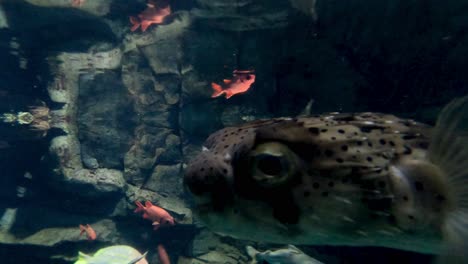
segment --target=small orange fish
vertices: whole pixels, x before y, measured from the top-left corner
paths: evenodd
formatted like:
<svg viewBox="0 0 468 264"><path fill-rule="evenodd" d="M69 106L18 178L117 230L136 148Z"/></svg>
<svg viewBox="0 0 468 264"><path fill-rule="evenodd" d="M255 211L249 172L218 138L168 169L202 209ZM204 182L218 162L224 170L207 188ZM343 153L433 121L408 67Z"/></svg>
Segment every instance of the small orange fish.
<svg viewBox="0 0 468 264"><path fill-rule="evenodd" d="M159 261L162 264L170 264L170 259L168 254L165 248L162 244L160 244L157 246Z"/></svg>
<svg viewBox="0 0 468 264"><path fill-rule="evenodd" d="M143 218L149 220L153 222L153 230L157 230L160 226L173 225L175 224L174 219L166 210L160 207L153 205L150 201L146 201L144 206L141 202L137 201L136 202L137 208L133 211L136 213L143 212Z"/></svg>
<svg viewBox="0 0 468 264"><path fill-rule="evenodd" d="M131 29L132 32L136 30L141 26L141 29L143 32L146 31L149 26L153 24L160 24L164 22L165 17L171 14L171 9L169 5L165 8L161 8L157 7L155 2L150 0L147 4L147 8L143 12L138 15L138 17L130 16L130 21L133 25Z"/></svg>
<svg viewBox="0 0 468 264"><path fill-rule="evenodd" d="M233 77L231 80L227 79L223 79L223 86L215 83L211 83L212 89L213 87L214 92L211 97L213 98L221 96L224 94L226 99L228 99L234 95L238 94L243 93L249 90L251 86L255 81L255 74L251 71L245 71L235 70L233 73Z"/></svg>
<svg viewBox="0 0 468 264"><path fill-rule="evenodd" d="M72 5L74 7L80 7L84 4L85 0L72 0L71 6Z"/></svg>
<svg viewBox="0 0 468 264"><path fill-rule="evenodd" d="M97 237L95 230L88 224L84 225L86 226L80 224L79 226L80 230L80 236L85 233L86 233L87 237L89 241L94 241Z"/></svg>

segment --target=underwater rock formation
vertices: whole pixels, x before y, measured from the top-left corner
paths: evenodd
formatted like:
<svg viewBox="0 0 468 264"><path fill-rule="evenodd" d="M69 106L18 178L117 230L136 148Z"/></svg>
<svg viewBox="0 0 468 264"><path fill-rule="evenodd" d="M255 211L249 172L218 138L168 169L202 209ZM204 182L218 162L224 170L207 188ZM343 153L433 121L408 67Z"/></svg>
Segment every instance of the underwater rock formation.
<svg viewBox="0 0 468 264"><path fill-rule="evenodd" d="M243 31L258 30L276 28L281 28L288 24L288 18L290 6L288 2L284 1L276 1L274 2L266 0L257 1L253 0L241 0L237 1L223 0L197 0L198 8L194 9L192 12L199 22L214 28L232 31Z"/></svg>
<svg viewBox="0 0 468 264"><path fill-rule="evenodd" d="M28 3L34 5L45 7L73 8L75 8L89 13L98 16L104 16L108 14L110 10L110 6L113 0L91 0L87 1L83 0L78 4L74 5L74 1L70 0L24 0Z"/></svg>
<svg viewBox="0 0 468 264"><path fill-rule="evenodd" d="M316 22L318 18L316 7L317 3L317 0L290 0L291 3L293 7L306 14L311 16Z"/></svg>
<svg viewBox="0 0 468 264"><path fill-rule="evenodd" d="M41 201L46 205L36 208L11 208L5 216L6 225L14 228L0 233L0 240L5 243L49 246L72 245L73 252L55 253L56 259L69 260L84 239L78 237L77 225L88 221L98 232L98 243L134 243L146 247L161 237L153 236L151 225L133 213L134 201L149 200L168 211L176 220L176 228L198 231L201 225L191 213L183 192L181 174L188 159L201 150L201 144L208 134L220 128L256 119L282 115L295 116L311 98L315 100L311 112L374 110L404 110L411 115L438 112L437 103L458 94L466 81L465 65L468 22L461 15L467 8L451 0L439 11L433 2L424 7L412 2L375 3L369 0L354 0L343 3L335 1L307 0L274 1L268 0L199 0L190 2L190 10L179 10L175 7L165 23L151 26L144 32L131 32L128 17L142 11L145 1L136 1L135 5L116 0L89 0L78 6L71 6L72 0L25 0L36 11L66 14L39 24L45 40L50 32L78 38L80 43L47 42L45 46L52 77L46 80L50 100L59 104L47 106L64 122L52 122L60 133L47 132L52 138L48 153L44 159L49 169L44 178L52 201ZM170 255L181 263L245 263L244 241L234 241L214 235L203 229L194 241L178 241L167 247ZM212 99L210 83L229 78L235 69L254 69L258 79L247 93L227 100L223 98ZM20 24L18 16L7 16L0 5L0 28L19 31L22 36L34 33L33 18L21 16L26 25ZM51 221L44 217L28 232L19 232L24 221L39 210L49 210L52 218L63 219L63 223ZM86 39L79 38L86 33L78 30L82 18L92 26L111 33L112 37L104 39L93 31ZM424 28L424 23L414 23L417 16L427 18L427 23L441 26L433 29ZM39 51L39 43L30 43L29 53L21 52L21 57ZM404 90L420 85L419 89L409 89L412 101L403 96ZM446 78L435 78L434 71L448 74ZM415 103L423 105L422 110L413 111ZM401 102L406 102L406 108L394 107ZM150 250L149 259L156 259L155 253ZM446 89L429 89L438 85Z"/></svg>

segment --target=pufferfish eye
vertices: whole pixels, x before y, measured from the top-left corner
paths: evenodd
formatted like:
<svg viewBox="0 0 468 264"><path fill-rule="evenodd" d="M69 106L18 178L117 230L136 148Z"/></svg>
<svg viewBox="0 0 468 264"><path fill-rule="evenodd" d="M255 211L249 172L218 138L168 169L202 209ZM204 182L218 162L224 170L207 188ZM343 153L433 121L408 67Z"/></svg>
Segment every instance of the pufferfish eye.
<svg viewBox="0 0 468 264"><path fill-rule="evenodd" d="M270 142L258 145L251 154L251 168L252 178L260 185L266 187L274 187L288 182L295 174L298 168L298 159L294 152L289 149L286 145L276 142Z"/></svg>

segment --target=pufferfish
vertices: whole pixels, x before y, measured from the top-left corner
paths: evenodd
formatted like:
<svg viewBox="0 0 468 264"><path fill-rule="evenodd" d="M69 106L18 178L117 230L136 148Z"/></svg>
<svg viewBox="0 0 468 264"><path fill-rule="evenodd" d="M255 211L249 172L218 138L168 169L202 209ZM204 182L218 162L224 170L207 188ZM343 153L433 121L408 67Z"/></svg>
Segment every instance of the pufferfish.
<svg viewBox="0 0 468 264"><path fill-rule="evenodd" d="M387 247L430 254L440 254L447 263L467 263L468 239L468 97L455 99L442 110L434 127L392 115L379 113L333 113L305 117L259 120L219 130L208 137L202 150L186 167L184 182L195 201L194 211L207 226L217 233L243 239L283 244L369 246Z"/></svg>

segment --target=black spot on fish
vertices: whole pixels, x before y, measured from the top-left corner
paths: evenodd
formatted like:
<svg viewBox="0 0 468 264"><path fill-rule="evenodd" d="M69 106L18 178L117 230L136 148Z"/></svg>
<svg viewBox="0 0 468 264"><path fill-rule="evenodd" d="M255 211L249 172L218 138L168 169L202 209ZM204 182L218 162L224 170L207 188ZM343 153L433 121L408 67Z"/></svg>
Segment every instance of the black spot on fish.
<svg viewBox="0 0 468 264"><path fill-rule="evenodd" d="M359 146L362 146L363 144L363 142L362 141L358 141L355 143Z"/></svg>
<svg viewBox="0 0 468 264"><path fill-rule="evenodd" d="M403 153L403 154L408 155L412 153L412 150L409 146L405 145L404 148L405 149Z"/></svg>
<svg viewBox="0 0 468 264"><path fill-rule="evenodd" d="M336 140L336 137L331 137L331 140Z"/></svg>
<svg viewBox="0 0 468 264"><path fill-rule="evenodd" d="M410 126L410 123L407 121L400 121L400 123L408 127Z"/></svg>
<svg viewBox="0 0 468 264"><path fill-rule="evenodd" d="M427 150L429 146L429 143L427 142L421 142L418 144L420 148Z"/></svg>
<svg viewBox="0 0 468 264"><path fill-rule="evenodd" d="M368 144L369 147L372 147L373 146L372 142L369 141Z"/></svg>
<svg viewBox="0 0 468 264"><path fill-rule="evenodd" d="M386 144L386 140L384 139L380 139L379 142L381 145L385 145Z"/></svg>
<svg viewBox="0 0 468 264"><path fill-rule="evenodd" d="M321 133L322 132L324 133L328 131L328 129L321 129Z"/></svg>
<svg viewBox="0 0 468 264"><path fill-rule="evenodd" d="M414 184L415 187L417 191L422 191L424 190L424 186L422 182L416 181Z"/></svg>
<svg viewBox="0 0 468 264"><path fill-rule="evenodd" d="M368 157L365 159L369 162L372 162L373 160L373 158L372 157Z"/></svg>
<svg viewBox="0 0 468 264"><path fill-rule="evenodd" d="M403 196L403 200L406 201L410 200L409 199L408 196Z"/></svg>
<svg viewBox="0 0 468 264"><path fill-rule="evenodd" d="M341 158L337 158L336 160L338 163L342 163L345 161Z"/></svg>
<svg viewBox="0 0 468 264"><path fill-rule="evenodd" d="M401 138L404 140L411 140L417 138L417 136L413 135L405 135Z"/></svg>
<svg viewBox="0 0 468 264"><path fill-rule="evenodd" d="M313 188L316 189L317 189L321 186L320 185L318 182L314 182L313 184Z"/></svg>
<svg viewBox="0 0 468 264"><path fill-rule="evenodd" d="M408 218L411 220L415 220L415 217L412 215L408 215Z"/></svg>
<svg viewBox="0 0 468 264"><path fill-rule="evenodd" d="M340 129L339 128L338 133L343 134L346 132L342 129Z"/></svg>
<svg viewBox="0 0 468 264"><path fill-rule="evenodd" d="M327 149L326 151L325 149L325 155L328 157L334 156L332 155L334 154L332 150Z"/></svg>
<svg viewBox="0 0 468 264"><path fill-rule="evenodd" d="M373 130L381 130L385 129L381 126L375 125L367 125L365 126L364 126L360 128L361 132L365 133L369 133Z"/></svg>
<svg viewBox="0 0 468 264"><path fill-rule="evenodd" d="M393 148L395 145L396 144L392 141L389 141L389 143Z"/></svg>
<svg viewBox="0 0 468 264"><path fill-rule="evenodd" d="M344 151L347 151L348 150L348 146L347 145L343 145L342 147L341 145L341 149Z"/></svg>
<svg viewBox="0 0 468 264"><path fill-rule="evenodd" d="M350 122L355 120L354 116L342 116L340 117L335 117L335 120L339 121Z"/></svg>
<svg viewBox="0 0 468 264"><path fill-rule="evenodd" d="M319 135L319 133L320 133L318 128L314 127L310 127L309 129L308 127L308 131L312 134L315 135Z"/></svg>
<svg viewBox="0 0 468 264"><path fill-rule="evenodd" d="M328 184L328 185L330 188L334 187L334 182L332 181L331 180Z"/></svg>

